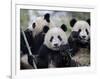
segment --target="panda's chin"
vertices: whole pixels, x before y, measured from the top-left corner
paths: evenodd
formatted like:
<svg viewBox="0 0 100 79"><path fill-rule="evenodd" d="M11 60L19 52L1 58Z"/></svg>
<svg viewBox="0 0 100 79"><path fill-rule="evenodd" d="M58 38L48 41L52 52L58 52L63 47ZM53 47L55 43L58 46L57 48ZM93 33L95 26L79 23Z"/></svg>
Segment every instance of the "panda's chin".
<svg viewBox="0 0 100 79"><path fill-rule="evenodd" d="M54 47L52 48L54 51L58 51L59 49L59 47Z"/></svg>
<svg viewBox="0 0 100 79"><path fill-rule="evenodd" d="M84 44L88 42L89 41L85 39L81 39L80 42Z"/></svg>
<svg viewBox="0 0 100 79"><path fill-rule="evenodd" d="M87 43L88 41L88 39L84 39L80 37L79 36L79 41L83 43Z"/></svg>

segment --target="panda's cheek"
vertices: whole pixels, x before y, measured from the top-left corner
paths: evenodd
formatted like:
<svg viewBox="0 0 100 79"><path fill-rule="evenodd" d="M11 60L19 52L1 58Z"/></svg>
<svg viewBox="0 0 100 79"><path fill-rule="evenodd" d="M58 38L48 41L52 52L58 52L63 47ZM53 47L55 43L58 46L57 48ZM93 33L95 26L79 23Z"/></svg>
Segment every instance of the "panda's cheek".
<svg viewBox="0 0 100 79"><path fill-rule="evenodd" d="M51 47L54 47L54 44L52 42Z"/></svg>
<svg viewBox="0 0 100 79"><path fill-rule="evenodd" d="M59 40L58 43L58 47L60 47L62 43L63 42Z"/></svg>
<svg viewBox="0 0 100 79"><path fill-rule="evenodd" d="M84 35L83 31L82 33L81 31L79 34L80 37Z"/></svg>
<svg viewBox="0 0 100 79"><path fill-rule="evenodd" d="M79 33L80 38L81 37L86 36L86 33L83 31Z"/></svg>
<svg viewBox="0 0 100 79"><path fill-rule="evenodd" d="M59 45L63 45L67 43L68 42L61 41L63 42Z"/></svg>
<svg viewBox="0 0 100 79"><path fill-rule="evenodd" d="M79 33L79 34L80 39L82 35Z"/></svg>
<svg viewBox="0 0 100 79"><path fill-rule="evenodd" d="M90 39L89 38L88 34L86 37L86 40Z"/></svg>

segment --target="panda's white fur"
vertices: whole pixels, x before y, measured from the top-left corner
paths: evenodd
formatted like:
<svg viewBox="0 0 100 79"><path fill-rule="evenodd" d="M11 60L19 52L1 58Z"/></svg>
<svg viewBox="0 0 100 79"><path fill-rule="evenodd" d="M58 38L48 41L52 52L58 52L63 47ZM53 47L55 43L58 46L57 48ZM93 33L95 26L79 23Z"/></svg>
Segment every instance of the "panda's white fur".
<svg viewBox="0 0 100 79"><path fill-rule="evenodd" d="M37 17L35 21L34 20L33 24L34 22L36 27L34 29L32 26L28 27L31 31L32 29L33 34L33 38L36 34L37 35L42 31L43 31L44 26L48 26L50 28L55 27L55 25L53 21L52 21L50 17L49 20L50 18L50 22L47 22L44 18L44 16L40 16L42 17Z"/></svg>
<svg viewBox="0 0 100 79"><path fill-rule="evenodd" d="M59 46L67 44L68 41L66 40L68 39L65 32L59 27L55 27L53 28L52 28L48 31L46 35L45 34L44 45L45 45L49 48L53 50L59 50ZM51 43L50 40L53 35L53 39ZM60 40L59 41L58 36L60 36L62 40ZM56 46L55 48L54 44L58 44L57 48Z"/></svg>
<svg viewBox="0 0 100 79"><path fill-rule="evenodd" d="M90 37L90 26L87 22L83 20L78 20L80 21L77 21L74 25L72 29L72 31L77 31L78 33L79 29L81 29L81 33L80 31L79 35L82 39L82 36L85 36L85 38L80 40L83 42L87 42ZM88 35L86 32L86 28L88 31Z"/></svg>

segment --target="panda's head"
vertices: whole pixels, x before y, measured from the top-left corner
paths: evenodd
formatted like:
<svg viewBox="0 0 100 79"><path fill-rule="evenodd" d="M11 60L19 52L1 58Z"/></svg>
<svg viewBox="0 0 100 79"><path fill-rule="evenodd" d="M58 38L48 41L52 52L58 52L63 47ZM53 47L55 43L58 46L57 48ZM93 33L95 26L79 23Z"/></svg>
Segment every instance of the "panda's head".
<svg viewBox="0 0 100 79"><path fill-rule="evenodd" d="M81 20L77 21L76 19L72 19L70 22L71 28L72 26L72 31L73 33L77 33L78 36L77 36L80 42L81 41L83 43L88 42L88 41L90 38L90 19L86 20L88 21Z"/></svg>
<svg viewBox="0 0 100 79"><path fill-rule="evenodd" d="M49 49L53 50L58 51L60 46L62 45L66 45L67 43L67 39L68 39L65 32L67 31L67 27L63 24L63 25L60 26L62 27L56 27L52 28L49 30L48 31L45 36L44 42L44 46L45 44Z"/></svg>
<svg viewBox="0 0 100 79"><path fill-rule="evenodd" d="M33 22L32 26L33 36L37 35L38 34L44 30L42 29L46 26L49 26L47 27L51 28L55 26L54 22L50 19L50 15L51 14L47 13L45 15L41 17L37 17L37 19Z"/></svg>

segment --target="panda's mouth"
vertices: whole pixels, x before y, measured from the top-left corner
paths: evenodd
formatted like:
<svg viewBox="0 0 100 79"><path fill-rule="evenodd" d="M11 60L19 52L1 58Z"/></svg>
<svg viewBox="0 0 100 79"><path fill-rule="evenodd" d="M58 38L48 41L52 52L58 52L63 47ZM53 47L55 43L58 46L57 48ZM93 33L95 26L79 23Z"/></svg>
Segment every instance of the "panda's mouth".
<svg viewBox="0 0 100 79"><path fill-rule="evenodd" d="M87 41L87 39L85 38L83 38L79 36L79 40L83 41Z"/></svg>
<svg viewBox="0 0 100 79"><path fill-rule="evenodd" d="M52 47L55 48L60 48L60 46L55 46L57 47Z"/></svg>
<svg viewBox="0 0 100 79"><path fill-rule="evenodd" d="M83 43L87 43L89 41L87 39L83 38L82 39L80 36L79 41Z"/></svg>
<svg viewBox="0 0 100 79"><path fill-rule="evenodd" d="M61 47L59 46L54 46L53 48L57 50Z"/></svg>
<svg viewBox="0 0 100 79"><path fill-rule="evenodd" d="M84 41L88 41L85 39L81 39L81 41L86 42Z"/></svg>

